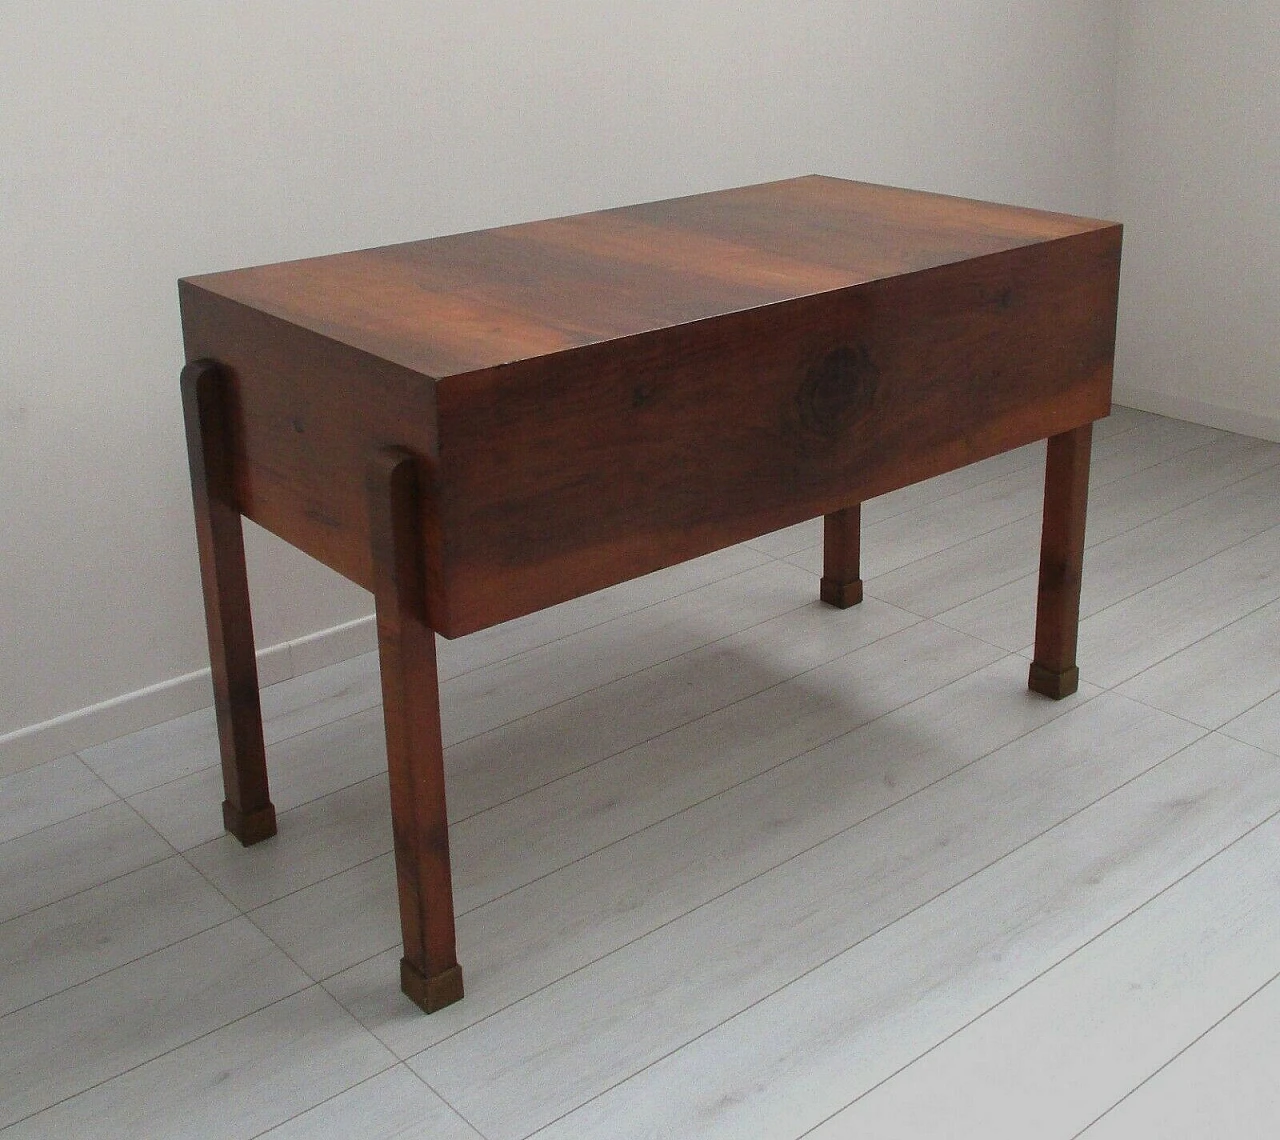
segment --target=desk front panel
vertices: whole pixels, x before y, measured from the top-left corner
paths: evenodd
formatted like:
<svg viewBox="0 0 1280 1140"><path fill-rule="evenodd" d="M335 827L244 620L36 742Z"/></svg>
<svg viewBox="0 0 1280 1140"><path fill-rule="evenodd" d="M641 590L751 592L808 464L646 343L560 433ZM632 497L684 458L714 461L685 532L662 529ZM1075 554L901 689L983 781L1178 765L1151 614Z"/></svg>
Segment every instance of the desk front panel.
<svg viewBox="0 0 1280 1140"><path fill-rule="evenodd" d="M882 281L440 381L438 391L440 454L439 514L444 545L438 619L450 635L465 633L889 491L1097 419L1109 413L1121 231L1114 227Z"/></svg>
<svg viewBox="0 0 1280 1140"><path fill-rule="evenodd" d="M218 359L229 377L237 504L245 515L366 588L371 582L365 474L369 451L383 445L405 446L422 459L425 560L432 621L445 636L458 636L918 481L1099 418L1109 411L1120 249L1120 227L1110 227L905 275L438 380L186 282L181 290L188 359Z"/></svg>

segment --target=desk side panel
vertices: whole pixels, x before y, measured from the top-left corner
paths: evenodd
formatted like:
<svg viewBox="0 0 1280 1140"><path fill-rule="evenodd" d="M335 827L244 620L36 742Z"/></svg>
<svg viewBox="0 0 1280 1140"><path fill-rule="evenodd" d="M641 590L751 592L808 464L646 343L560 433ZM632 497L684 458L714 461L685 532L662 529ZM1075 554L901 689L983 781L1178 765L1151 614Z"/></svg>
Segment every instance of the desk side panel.
<svg viewBox="0 0 1280 1140"><path fill-rule="evenodd" d="M438 391L444 574L440 627L451 635L465 633L892 490L1097 419L1110 411L1121 229L1112 227L879 282L441 381Z"/></svg>
<svg viewBox="0 0 1280 1140"><path fill-rule="evenodd" d="M386 444L407 448L431 466L437 454L435 381L183 281L179 284L187 359L215 359L228 373L237 506L247 517L363 587L372 588L366 473L372 449ZM424 533L434 536L438 528L431 500L425 503ZM427 580L439 583L439 559L428 559Z"/></svg>

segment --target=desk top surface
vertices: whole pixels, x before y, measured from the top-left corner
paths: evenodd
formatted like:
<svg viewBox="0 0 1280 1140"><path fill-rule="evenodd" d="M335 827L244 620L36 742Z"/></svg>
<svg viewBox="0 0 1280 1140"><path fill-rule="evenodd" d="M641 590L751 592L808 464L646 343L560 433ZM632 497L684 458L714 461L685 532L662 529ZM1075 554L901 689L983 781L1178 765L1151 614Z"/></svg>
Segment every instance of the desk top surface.
<svg viewBox="0 0 1280 1140"><path fill-rule="evenodd" d="M189 278L184 284L226 297L428 376L442 378L831 291L1110 227L1108 222L818 176L807 177L451 236Z"/></svg>

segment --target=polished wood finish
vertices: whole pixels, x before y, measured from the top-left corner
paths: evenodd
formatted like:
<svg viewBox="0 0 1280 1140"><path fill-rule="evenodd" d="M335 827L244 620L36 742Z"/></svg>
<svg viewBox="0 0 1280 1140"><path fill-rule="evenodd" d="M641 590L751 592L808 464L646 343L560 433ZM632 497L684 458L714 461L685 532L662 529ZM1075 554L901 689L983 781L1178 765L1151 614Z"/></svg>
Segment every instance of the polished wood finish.
<svg viewBox="0 0 1280 1140"><path fill-rule="evenodd" d="M427 1009L458 995L432 635L459 636L820 514L827 518L823 599L843 607L860 598L858 517L864 500L1042 438L1069 439L1109 412L1121 231L1110 223L816 176L573 217L187 279L179 284L188 360L217 361L221 505L242 513L377 594L405 948L404 989ZM1054 443L1046 491L1046 550L1052 550L1032 687L1067 689L1078 600L1070 588L1078 473ZM221 639L244 618L237 651L222 664L233 692L254 686L247 600L236 581L238 519L204 581ZM239 760L227 778L245 782L254 762Z"/></svg>
<svg viewBox="0 0 1280 1140"><path fill-rule="evenodd" d="M389 448L376 450L370 458L367 482L378 637L397 879L404 952L401 965L402 989L428 1013L462 998L462 973L457 964L434 630L430 626L422 567L421 501L418 459L406 450Z"/></svg>
<svg viewBox="0 0 1280 1140"><path fill-rule="evenodd" d="M837 608L848 608L861 602L863 597L863 585L860 575L860 536L861 508L859 504L824 516L824 572L820 582L820 597L824 602Z"/></svg>
<svg viewBox="0 0 1280 1140"><path fill-rule="evenodd" d="M181 382L190 472L225 795L222 808L225 828L247 846L277 834L276 815L269 796L258 679L241 522L232 480L231 441L225 373L211 361L196 361L184 366Z"/></svg>
<svg viewBox="0 0 1280 1140"><path fill-rule="evenodd" d="M1121 230L1111 224L826 178L803 178L618 210L190 279L180 285L188 356L216 358L232 373L238 415L236 487L246 515L363 585L370 586L367 506L357 493L369 449L389 442L439 460L442 479L429 519L428 588L438 631L451 638L879 494L1104 416L1108 410Z"/></svg>
<svg viewBox="0 0 1280 1140"><path fill-rule="evenodd" d="M1048 439L1042 541L1038 591L1035 654L1029 673L1029 688L1058 700L1077 691L1079 678L1076 656L1091 446L1092 424L1085 425Z"/></svg>

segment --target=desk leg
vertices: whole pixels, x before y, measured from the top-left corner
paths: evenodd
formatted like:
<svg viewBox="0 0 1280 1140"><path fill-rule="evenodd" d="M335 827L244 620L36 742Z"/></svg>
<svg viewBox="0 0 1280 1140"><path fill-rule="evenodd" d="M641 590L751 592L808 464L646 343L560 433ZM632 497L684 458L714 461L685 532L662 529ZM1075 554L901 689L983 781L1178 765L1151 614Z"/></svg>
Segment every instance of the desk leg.
<svg viewBox="0 0 1280 1140"><path fill-rule="evenodd" d="M376 451L369 467L370 521L379 648L399 902L404 949L401 965L401 989L428 1014L463 997L462 973L457 962L434 633L426 611L417 463L412 455L396 448Z"/></svg>
<svg viewBox="0 0 1280 1140"><path fill-rule="evenodd" d="M863 600L863 585L860 575L860 503L831 514L824 516L824 573L820 583L820 596L822 601L838 608L849 608Z"/></svg>
<svg viewBox="0 0 1280 1140"><path fill-rule="evenodd" d="M1048 440L1041 558L1038 591L1035 655L1029 674L1029 688L1057 700L1077 692L1079 676L1076 657L1091 442L1091 423L1052 437Z"/></svg>
<svg viewBox="0 0 1280 1140"><path fill-rule="evenodd" d="M255 652L243 541L242 519L236 504L230 448L230 427L227 417L224 374L213 361L195 361L183 368L181 382L193 499L225 794L223 816L225 828L247 846L276 834L275 808L270 803Z"/></svg>

